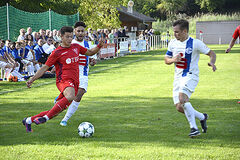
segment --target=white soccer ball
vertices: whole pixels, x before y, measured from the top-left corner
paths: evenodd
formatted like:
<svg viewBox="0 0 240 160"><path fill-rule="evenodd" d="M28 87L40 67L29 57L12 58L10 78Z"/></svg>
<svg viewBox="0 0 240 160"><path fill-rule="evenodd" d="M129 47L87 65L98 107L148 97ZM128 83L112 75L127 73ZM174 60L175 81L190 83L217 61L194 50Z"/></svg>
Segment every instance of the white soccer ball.
<svg viewBox="0 0 240 160"><path fill-rule="evenodd" d="M91 123L87 122L82 122L78 127L78 135L79 133L80 137L85 138L93 136L94 132L94 127Z"/></svg>

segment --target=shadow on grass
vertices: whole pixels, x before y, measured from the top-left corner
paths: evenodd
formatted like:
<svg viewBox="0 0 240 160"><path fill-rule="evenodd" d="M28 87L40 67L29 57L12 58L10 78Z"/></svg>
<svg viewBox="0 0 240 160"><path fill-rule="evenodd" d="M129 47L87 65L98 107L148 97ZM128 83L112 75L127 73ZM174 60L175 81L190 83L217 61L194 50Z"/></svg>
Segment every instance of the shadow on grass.
<svg viewBox="0 0 240 160"><path fill-rule="evenodd" d="M240 147L240 140L239 115L240 113L239 106L234 99L229 100L207 99L192 99L191 101L195 109L209 114L210 118L208 122L209 129L207 134L202 134L199 138L193 139L188 138L189 126L184 115L176 111L172 103L172 97L140 97L136 96L122 97L113 96L111 97L96 97L86 98L82 101L78 110L69 121L67 127L61 127L59 123L63 117L66 111L44 124L37 126L33 124L32 126L34 133L26 133L25 128L20 121L25 117L36 114L42 111L50 109L53 105L52 103L9 103L8 105L0 104L0 128L0 145L4 146L24 144L42 144L65 145L70 145L78 143L91 142L98 142L100 146L119 148L120 147L131 147L131 143L144 143L144 145L150 145L157 144L170 147L182 147L189 148L200 145L225 146L232 148ZM77 126L84 121L90 121L95 127L95 131L94 137L85 139L80 138L77 133ZM198 119L196 124L200 127Z"/></svg>

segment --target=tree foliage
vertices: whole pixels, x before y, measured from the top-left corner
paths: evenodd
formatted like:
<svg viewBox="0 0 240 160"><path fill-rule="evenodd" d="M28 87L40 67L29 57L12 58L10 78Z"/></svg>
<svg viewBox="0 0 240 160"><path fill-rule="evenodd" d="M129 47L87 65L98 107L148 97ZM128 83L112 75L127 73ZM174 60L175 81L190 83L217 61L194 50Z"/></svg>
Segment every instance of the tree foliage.
<svg viewBox="0 0 240 160"><path fill-rule="evenodd" d="M110 0L82 0L78 2L80 3L79 11L81 15L81 19L90 27L95 29L102 28L106 28L110 29L112 28L116 28L120 27L120 23L121 23L118 17L119 17L118 12L116 8L120 6L120 4L118 0L114 0L108 1Z"/></svg>
<svg viewBox="0 0 240 160"><path fill-rule="evenodd" d="M77 10L79 6L78 4L74 3L70 0L1 0L0 2L0 6L4 6L7 3L12 6L21 10L25 10L24 11L36 13L37 12L44 12L49 10L50 9L60 14L69 15L78 13L77 12Z"/></svg>

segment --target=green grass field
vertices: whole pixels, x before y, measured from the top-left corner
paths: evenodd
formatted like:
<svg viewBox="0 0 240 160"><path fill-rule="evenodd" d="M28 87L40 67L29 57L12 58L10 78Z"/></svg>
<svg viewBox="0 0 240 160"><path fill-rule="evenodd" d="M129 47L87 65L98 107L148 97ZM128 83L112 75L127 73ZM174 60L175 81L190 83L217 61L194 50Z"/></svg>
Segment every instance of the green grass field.
<svg viewBox="0 0 240 160"><path fill-rule="evenodd" d="M169 66L164 64L164 55L166 50L155 51L130 55L123 57L100 62L90 71L88 92L83 98L79 108L70 120L66 128L58 125L66 112L65 111L45 124L37 126L33 124L34 133L26 133L25 129L21 122L24 117L30 116L52 108L54 99L59 93L55 85L54 79L38 79L31 89L27 89L24 82L0 82L0 159L6 160L11 159L29 159L33 160L52 159L58 159L62 160L69 159L120 159L124 160L141 159L149 160L170 159L192 160L197 159L218 159L233 160L240 159L240 106L237 102L240 98L240 46L236 44L231 54L224 54L227 45L210 45L209 47L217 53L217 70L214 74L208 66L209 56L201 55L199 63L200 73L200 80L195 92L191 98L191 102L195 109L209 114L208 127L208 132L194 139L188 138L189 126L184 115L176 111L172 99L172 86L174 70L173 65ZM94 137L82 139L78 136L77 127L82 121L90 121L95 127ZM197 120L198 125L200 130L200 124Z"/></svg>

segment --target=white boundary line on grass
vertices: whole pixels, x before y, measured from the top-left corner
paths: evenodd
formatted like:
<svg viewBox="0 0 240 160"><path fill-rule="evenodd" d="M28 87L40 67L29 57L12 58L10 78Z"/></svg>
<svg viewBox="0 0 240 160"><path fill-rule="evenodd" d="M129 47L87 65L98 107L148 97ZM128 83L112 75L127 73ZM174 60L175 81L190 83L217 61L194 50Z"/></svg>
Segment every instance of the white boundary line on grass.
<svg viewBox="0 0 240 160"><path fill-rule="evenodd" d="M120 66L125 66L129 64L144 60L145 59L149 58L149 57L146 57L142 58L135 60L119 65L103 69L100 69L95 71L91 71L90 70L89 75L92 74L97 73L108 70L115 68L122 67ZM28 87L22 87L24 88L20 88L13 90L4 91L0 92L0 96L1 95L8 93L20 91L24 89L28 89ZM50 84L55 83L55 81L51 82L48 82L37 84L33 86L32 87L32 88L36 88L42 86ZM151 57L155 55L151 55L150 58Z"/></svg>

